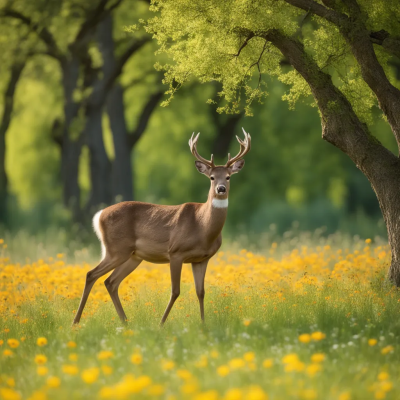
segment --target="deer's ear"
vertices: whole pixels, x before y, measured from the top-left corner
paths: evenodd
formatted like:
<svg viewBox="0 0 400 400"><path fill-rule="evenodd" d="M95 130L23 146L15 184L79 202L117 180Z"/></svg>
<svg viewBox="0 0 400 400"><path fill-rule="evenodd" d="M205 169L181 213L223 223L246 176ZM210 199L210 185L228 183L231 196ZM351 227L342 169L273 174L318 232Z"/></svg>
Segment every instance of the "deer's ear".
<svg viewBox="0 0 400 400"><path fill-rule="evenodd" d="M202 162L200 161L195 161L195 163L196 167L199 172L208 176L210 176L209 175L211 168Z"/></svg>
<svg viewBox="0 0 400 400"><path fill-rule="evenodd" d="M243 167L245 163L244 159L242 159L237 161L232 165L231 170L231 174L234 174L239 172Z"/></svg>

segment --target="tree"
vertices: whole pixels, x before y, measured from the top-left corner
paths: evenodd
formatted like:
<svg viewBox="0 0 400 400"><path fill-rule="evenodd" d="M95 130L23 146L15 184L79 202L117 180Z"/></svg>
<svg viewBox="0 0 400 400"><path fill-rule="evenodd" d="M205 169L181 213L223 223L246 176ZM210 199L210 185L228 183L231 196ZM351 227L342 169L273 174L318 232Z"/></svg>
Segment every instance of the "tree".
<svg viewBox="0 0 400 400"><path fill-rule="evenodd" d="M372 122L371 109L379 107L382 117L386 119L399 147L400 143L400 90L393 66L394 60L400 58L400 11L397 0L273 0L232 2L227 0L191 1L183 0L175 1L162 0L153 2L152 10L159 14L148 22L147 28L156 38L161 49L173 59L165 67L165 79L170 85L171 99L178 88L194 76L202 82L219 80L223 87L221 93L226 103L219 111L233 113L238 112L242 97L246 98L245 111L250 115L252 102L262 98L266 93L262 78L267 73L292 86L284 97L292 106L299 98L313 95L312 105L318 106L322 127L322 138L345 153L367 177L378 199L387 228L392 260L388 275L389 279L400 287L400 165L399 158L382 145L370 132L369 126Z"/></svg>

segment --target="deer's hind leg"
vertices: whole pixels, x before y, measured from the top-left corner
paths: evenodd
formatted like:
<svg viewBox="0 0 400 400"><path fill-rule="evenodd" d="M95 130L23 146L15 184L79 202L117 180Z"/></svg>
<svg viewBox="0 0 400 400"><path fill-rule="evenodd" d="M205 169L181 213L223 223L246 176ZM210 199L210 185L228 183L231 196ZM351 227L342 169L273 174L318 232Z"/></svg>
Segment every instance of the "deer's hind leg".
<svg viewBox="0 0 400 400"><path fill-rule="evenodd" d="M126 322L127 318L122 306L118 293L119 286L122 281L138 267L142 260L133 255L123 264L115 269L110 276L106 279L104 283L109 293L114 305L117 312L122 322Z"/></svg>
<svg viewBox="0 0 400 400"><path fill-rule="evenodd" d="M122 253L111 256L108 252L105 257L98 266L91 270L87 273L85 285L84 289L78 310L74 319L73 324L77 324L80 320L89 295L92 288L97 280L102 276L124 263L132 254Z"/></svg>

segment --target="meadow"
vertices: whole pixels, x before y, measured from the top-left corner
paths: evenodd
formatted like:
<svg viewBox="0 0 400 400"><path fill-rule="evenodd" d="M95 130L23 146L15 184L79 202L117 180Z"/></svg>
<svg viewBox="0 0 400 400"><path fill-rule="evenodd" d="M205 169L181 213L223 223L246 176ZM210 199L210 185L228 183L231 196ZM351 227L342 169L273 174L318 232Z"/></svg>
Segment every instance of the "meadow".
<svg viewBox="0 0 400 400"><path fill-rule="evenodd" d="M334 400L400 399L400 317L400 291L386 282L385 275L390 259L389 247L382 240L360 239L343 240L339 238L317 242L288 238L266 244L264 250L248 251L235 244L226 247L211 260L206 277L206 323L201 324L190 266L184 266L181 294L163 328L159 328L159 321L169 299L170 283L168 266L144 263L121 284L120 296L128 317L126 327L120 322L103 283L107 276L98 281L92 291L80 325L71 327L74 314L78 306L86 274L97 263L83 249L72 258L61 252L33 260L22 259L10 238L0 239L0 398L5 400L84 399L127 399L134 398L216 400L319 399Z"/></svg>

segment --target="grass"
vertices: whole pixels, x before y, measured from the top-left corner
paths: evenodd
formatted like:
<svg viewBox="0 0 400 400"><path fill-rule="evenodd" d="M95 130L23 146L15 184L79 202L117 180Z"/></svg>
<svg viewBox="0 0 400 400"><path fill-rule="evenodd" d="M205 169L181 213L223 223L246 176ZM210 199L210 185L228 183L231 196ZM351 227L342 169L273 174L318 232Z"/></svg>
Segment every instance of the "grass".
<svg viewBox="0 0 400 400"><path fill-rule="evenodd" d="M230 250L217 254L210 264L206 279L206 324L200 323L199 311L189 266L184 266L181 295L175 305L165 326L161 330L158 324L169 298L170 287L168 266L157 266L144 263L121 285L120 296L129 320L125 327L120 323L101 279L94 287L80 325L72 328L71 323L83 289L85 274L95 264L71 262L62 254L22 263L14 262L10 248L4 249L0 263L0 372L0 399L81 399L104 398L117 399L134 398L235 400L294 399L352 400L400 398L400 359L399 354L400 332L400 292L386 283L384 278L390 255L387 247L377 240L372 243L358 240L341 244L336 236L329 244L305 246L292 238L273 244L262 252L253 253L230 246Z"/></svg>

